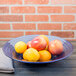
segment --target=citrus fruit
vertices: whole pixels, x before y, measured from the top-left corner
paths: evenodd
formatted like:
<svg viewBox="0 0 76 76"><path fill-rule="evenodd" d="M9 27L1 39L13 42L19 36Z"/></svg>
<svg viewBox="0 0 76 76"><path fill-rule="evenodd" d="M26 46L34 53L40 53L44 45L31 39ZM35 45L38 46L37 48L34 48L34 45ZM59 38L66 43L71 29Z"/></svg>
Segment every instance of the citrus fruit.
<svg viewBox="0 0 76 76"><path fill-rule="evenodd" d="M49 51L45 50L41 50L40 52L39 50L40 57L40 61L47 61L51 59L51 53Z"/></svg>
<svg viewBox="0 0 76 76"><path fill-rule="evenodd" d="M30 48L26 50L23 54L23 59L30 61L37 62L35 61L39 60L40 56L38 51L37 50L33 48Z"/></svg>
<svg viewBox="0 0 76 76"><path fill-rule="evenodd" d="M22 53L27 49L27 45L22 41L20 41L16 43L15 46L15 51L18 53Z"/></svg>

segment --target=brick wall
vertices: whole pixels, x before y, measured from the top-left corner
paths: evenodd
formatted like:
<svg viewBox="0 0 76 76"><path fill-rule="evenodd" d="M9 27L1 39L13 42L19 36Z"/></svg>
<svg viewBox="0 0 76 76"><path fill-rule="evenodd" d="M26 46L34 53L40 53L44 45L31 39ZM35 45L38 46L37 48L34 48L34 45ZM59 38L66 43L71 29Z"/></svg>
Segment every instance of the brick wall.
<svg viewBox="0 0 76 76"><path fill-rule="evenodd" d="M57 36L70 40L76 40L76 0L0 0L0 40L9 40L13 38L25 35L38 34L52 35Z"/></svg>

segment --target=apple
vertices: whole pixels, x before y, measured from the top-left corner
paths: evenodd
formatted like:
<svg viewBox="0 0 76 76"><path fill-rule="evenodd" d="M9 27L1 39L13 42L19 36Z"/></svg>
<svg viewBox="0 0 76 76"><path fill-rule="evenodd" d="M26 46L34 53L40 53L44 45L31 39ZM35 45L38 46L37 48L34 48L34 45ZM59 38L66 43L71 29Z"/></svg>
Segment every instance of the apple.
<svg viewBox="0 0 76 76"><path fill-rule="evenodd" d="M49 45L48 49L50 53L54 55L58 55L62 53L63 51L63 45L61 41L56 39L56 40L51 41L49 44Z"/></svg>
<svg viewBox="0 0 76 76"><path fill-rule="evenodd" d="M27 48L31 48L31 42L30 40L27 44Z"/></svg>
<svg viewBox="0 0 76 76"><path fill-rule="evenodd" d="M40 36L38 36L34 38L31 42L31 47L37 49L38 51L43 50L46 48L47 44L46 40L42 37Z"/></svg>
<svg viewBox="0 0 76 76"><path fill-rule="evenodd" d="M48 37L45 35L39 35L42 37L46 40L47 44L47 45L45 49L47 50L48 49L49 41Z"/></svg>

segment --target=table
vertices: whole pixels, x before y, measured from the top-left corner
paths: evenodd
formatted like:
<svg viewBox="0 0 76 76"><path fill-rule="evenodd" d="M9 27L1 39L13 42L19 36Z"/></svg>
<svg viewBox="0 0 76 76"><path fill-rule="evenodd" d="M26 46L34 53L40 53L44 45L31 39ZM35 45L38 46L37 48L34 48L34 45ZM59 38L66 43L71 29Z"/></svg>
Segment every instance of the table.
<svg viewBox="0 0 76 76"><path fill-rule="evenodd" d="M75 41L71 41L71 42L73 45L74 49L73 54L69 57L63 60L56 62L48 64L39 64L41 65L37 64L26 64L15 61L14 62L15 73L11 74L6 74L0 73L0 76L76 76L76 42ZM5 43L7 41L0 41L0 47L2 47Z"/></svg>

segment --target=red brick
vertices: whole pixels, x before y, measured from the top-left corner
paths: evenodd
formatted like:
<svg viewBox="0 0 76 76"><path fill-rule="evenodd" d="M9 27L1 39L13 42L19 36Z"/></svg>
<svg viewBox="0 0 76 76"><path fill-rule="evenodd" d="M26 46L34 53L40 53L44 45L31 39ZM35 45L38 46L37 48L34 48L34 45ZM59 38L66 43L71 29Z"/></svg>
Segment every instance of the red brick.
<svg viewBox="0 0 76 76"><path fill-rule="evenodd" d="M6 5L11 4L9 5L14 4L22 4L22 0L0 0L0 4L5 4L3 5L8 4Z"/></svg>
<svg viewBox="0 0 76 76"><path fill-rule="evenodd" d="M76 30L76 23L64 23L63 25L63 29L66 30Z"/></svg>
<svg viewBox="0 0 76 76"><path fill-rule="evenodd" d="M0 30L9 30L10 28L10 24L0 24Z"/></svg>
<svg viewBox="0 0 76 76"><path fill-rule="evenodd" d="M35 7L31 6L23 6L19 7L21 6L15 6L17 7L12 7L11 10L12 13L35 13Z"/></svg>
<svg viewBox="0 0 76 76"><path fill-rule="evenodd" d="M48 15L26 15L25 17L25 21L31 22L30 21L32 22L35 21L35 22L38 21L48 21Z"/></svg>
<svg viewBox="0 0 76 76"><path fill-rule="evenodd" d="M24 34L24 32L13 32L1 31L0 34L0 38L13 38L17 37L25 35Z"/></svg>
<svg viewBox="0 0 76 76"><path fill-rule="evenodd" d="M38 9L38 13L62 13L62 7L58 6L39 6Z"/></svg>
<svg viewBox="0 0 76 76"><path fill-rule="evenodd" d="M25 4L48 4L49 0L24 0Z"/></svg>
<svg viewBox="0 0 76 76"><path fill-rule="evenodd" d="M70 22L75 21L75 16L73 15L51 15L51 21L54 22Z"/></svg>
<svg viewBox="0 0 76 76"><path fill-rule="evenodd" d="M48 31L32 31L34 32L30 31L25 32L26 35L38 35L36 34L40 35L43 34L44 35L48 35Z"/></svg>
<svg viewBox="0 0 76 76"><path fill-rule="evenodd" d="M42 24L38 24L38 29L41 30L61 30L61 24L57 24L49 23L40 23Z"/></svg>
<svg viewBox="0 0 76 76"><path fill-rule="evenodd" d="M0 13L9 13L9 7L0 7Z"/></svg>
<svg viewBox="0 0 76 76"><path fill-rule="evenodd" d="M16 23L18 24L13 24L13 29L16 30L35 30L36 29L36 25L33 23Z"/></svg>
<svg viewBox="0 0 76 76"><path fill-rule="evenodd" d="M10 39L0 39L0 41L8 41L12 39Z"/></svg>
<svg viewBox="0 0 76 76"><path fill-rule="evenodd" d="M64 13L76 13L76 6L65 6L64 9Z"/></svg>
<svg viewBox="0 0 76 76"><path fill-rule="evenodd" d="M68 41L76 41L76 39L65 39Z"/></svg>
<svg viewBox="0 0 76 76"><path fill-rule="evenodd" d="M76 4L76 0L51 0L51 4Z"/></svg>
<svg viewBox="0 0 76 76"><path fill-rule="evenodd" d="M50 35L57 36L64 38L74 38L74 32L70 31L54 31L50 33L52 34Z"/></svg>
<svg viewBox="0 0 76 76"><path fill-rule="evenodd" d="M21 15L0 15L0 21L5 22L22 22L23 20L23 16Z"/></svg>

